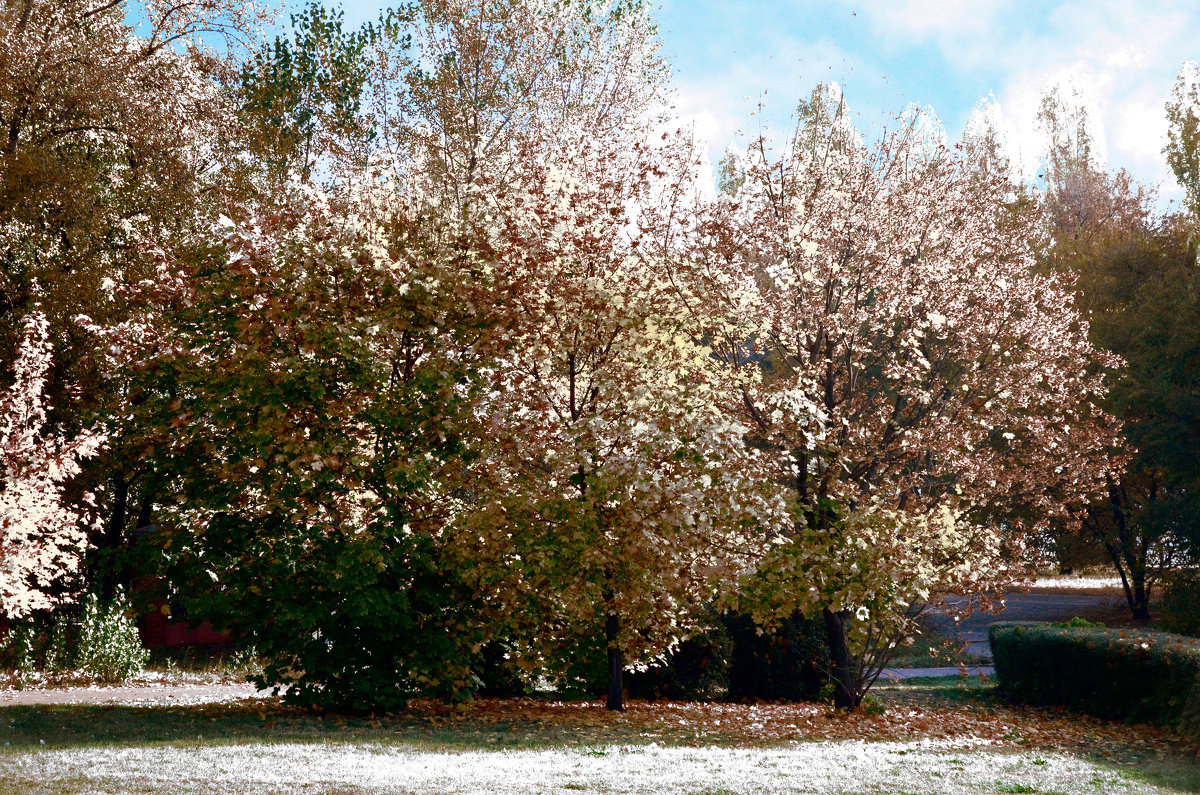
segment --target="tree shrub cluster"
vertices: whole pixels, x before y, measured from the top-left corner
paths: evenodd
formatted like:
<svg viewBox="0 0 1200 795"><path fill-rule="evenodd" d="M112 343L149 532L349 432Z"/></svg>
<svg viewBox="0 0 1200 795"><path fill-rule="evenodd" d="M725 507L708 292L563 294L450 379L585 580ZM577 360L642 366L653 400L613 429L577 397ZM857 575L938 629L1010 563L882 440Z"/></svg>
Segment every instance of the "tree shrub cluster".
<svg viewBox="0 0 1200 795"><path fill-rule="evenodd" d="M990 626L989 637L999 685L1005 696L1015 702L1038 705L1059 705L1100 717L1135 722L1151 722L1180 729L1200 738L1200 641L1174 634L1065 624L1029 624L1002 622Z"/></svg>
<svg viewBox="0 0 1200 795"><path fill-rule="evenodd" d="M479 687L508 693L544 680L592 694L603 684L612 709L630 692L779 698L810 694L827 671L839 706L854 708L936 593L995 593L1028 570L1039 533L1080 522L1107 491L1120 428L1101 402L1115 359L1089 341L1070 277L1039 265L1040 209L1000 166L994 130L972 128L957 148L930 114L908 110L874 143L860 133L837 87L823 84L799 104L796 133L776 150L763 138L721 162L719 196L705 193L697 142L670 114L672 89L647 5L639 0L421 0L354 32L318 3L293 16L291 34L255 39L261 9L250 3L149 4L143 29L100 0L20 0L0 7L0 118L12 132L0 151L0 350L31 350L2 371L9 390L4 491L6 569L21 582L0 584L0 608L13 615L52 604L44 594L75 570L89 520L87 578L104 593L132 578L129 542L137 530L173 605L253 643L268 661L259 680L301 706L362 711L396 708L417 695L465 699Z"/></svg>
<svg viewBox="0 0 1200 795"><path fill-rule="evenodd" d="M1166 109L1169 128L1166 158L1187 194L1188 214L1156 214L1154 192L1138 185L1124 170L1107 171L1096 155L1091 120L1078 95L1056 88L1045 96L1038 118L1051 142L1045 174L1044 213L1048 244L1038 253L1041 269L1073 275L1078 305L1087 307L1088 335L1092 343L1119 356L1122 364L1108 372L1110 389L1101 404L1123 423L1123 432L1105 453L1108 463L1104 487L1089 504L1076 506L1081 534L1058 532L1049 537L1063 565L1089 564L1099 554L1120 578L1133 618L1148 619L1152 592L1175 567L1196 563L1195 527L1199 526L1200 506L1195 497L1200 478L1195 450L1200 441L1200 340L1196 318L1200 316L1200 273L1197 269L1196 210L1197 121L1200 105L1194 80L1195 64L1184 64Z"/></svg>

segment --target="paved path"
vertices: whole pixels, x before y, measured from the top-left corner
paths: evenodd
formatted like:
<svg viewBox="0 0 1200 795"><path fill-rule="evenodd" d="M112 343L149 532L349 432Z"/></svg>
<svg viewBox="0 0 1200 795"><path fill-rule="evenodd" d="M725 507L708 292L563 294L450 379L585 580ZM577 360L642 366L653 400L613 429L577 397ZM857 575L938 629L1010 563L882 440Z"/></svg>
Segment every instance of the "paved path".
<svg viewBox="0 0 1200 795"><path fill-rule="evenodd" d="M956 623L944 608L932 611L928 619L933 631L944 637L964 642L970 654L990 659L991 651L987 636L989 624L1001 621L1064 621L1084 612L1122 602L1121 597L1090 595L1074 595L1035 593L1008 594L1004 599L1005 607L999 614L975 613ZM954 675L961 672L957 667L884 669L880 680ZM978 666L966 669L969 675L994 675L994 666ZM962 597L951 597L947 599L947 607L959 606L966 600Z"/></svg>
<svg viewBox="0 0 1200 795"><path fill-rule="evenodd" d="M963 671L957 667L935 667L933 668L885 668L877 681L885 682L889 680L899 680L923 677L940 677L962 675ZM966 676L992 676L995 671L994 666L972 666L965 669Z"/></svg>

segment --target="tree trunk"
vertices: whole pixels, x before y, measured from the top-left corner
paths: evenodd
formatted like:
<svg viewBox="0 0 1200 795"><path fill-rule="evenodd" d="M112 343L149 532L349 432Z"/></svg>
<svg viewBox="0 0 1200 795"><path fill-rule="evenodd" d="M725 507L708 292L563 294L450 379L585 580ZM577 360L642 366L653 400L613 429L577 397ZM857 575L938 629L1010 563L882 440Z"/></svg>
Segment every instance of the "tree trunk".
<svg viewBox="0 0 1200 795"><path fill-rule="evenodd" d="M617 644L617 640L620 628L619 618L616 614L610 612L606 619L606 635L609 664L610 679L606 706L608 710L624 711L623 696L623 670L624 664L623 653Z"/></svg>
<svg viewBox="0 0 1200 795"><path fill-rule="evenodd" d="M1143 619L1148 620L1150 617L1148 605L1148 595L1144 578L1135 576L1133 579L1133 598L1131 602L1132 617L1135 619Z"/></svg>
<svg viewBox="0 0 1200 795"><path fill-rule="evenodd" d="M113 493L113 508L103 537L102 550L116 550L124 543L124 534L128 502L128 483L123 475L118 475L115 479ZM116 568L115 557L110 557L105 566L101 580L101 599L110 601L114 596L117 585L120 583L119 572Z"/></svg>
<svg viewBox="0 0 1200 795"><path fill-rule="evenodd" d="M1145 558L1143 554L1138 561L1137 549L1132 549L1135 540L1130 531L1125 508L1127 501L1122 498L1122 491L1110 473L1106 478L1109 495L1109 501L1117 533L1119 546L1106 542L1106 547L1121 577L1128 604L1134 619L1149 619L1144 583L1145 575ZM1128 578L1125 568L1122 564L1122 556L1128 565Z"/></svg>
<svg viewBox="0 0 1200 795"><path fill-rule="evenodd" d="M850 611L846 610L834 612L827 608L822 610L825 626L827 643L832 663L832 682L834 686L834 706L841 709L855 709L859 703L857 683L848 643L848 623L850 619Z"/></svg>
<svg viewBox="0 0 1200 795"><path fill-rule="evenodd" d="M142 496L134 526L135 531L149 527L151 523L154 502L152 492L146 487L146 491ZM117 580L128 596L132 593L133 579L135 572L135 568L124 564L117 573ZM134 539L130 539L128 543L132 544Z"/></svg>

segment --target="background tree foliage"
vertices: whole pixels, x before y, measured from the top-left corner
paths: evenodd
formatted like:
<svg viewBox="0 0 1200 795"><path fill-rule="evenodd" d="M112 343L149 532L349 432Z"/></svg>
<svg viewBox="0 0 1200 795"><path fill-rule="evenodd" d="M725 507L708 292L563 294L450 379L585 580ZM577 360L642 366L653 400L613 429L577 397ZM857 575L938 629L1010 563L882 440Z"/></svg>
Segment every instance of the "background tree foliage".
<svg viewBox="0 0 1200 795"><path fill-rule="evenodd" d="M1041 119L1051 143L1044 199L1049 243L1042 255L1043 267L1074 276L1074 291L1089 323L1088 334L1093 344L1121 356L1122 366L1109 373L1110 391L1101 404L1124 422L1121 443L1111 451L1104 493L1081 514L1083 529L1120 576L1133 617L1147 619L1152 589L1165 573L1183 561L1179 548L1195 523L1196 466L1194 453L1200 397L1196 376L1198 366L1195 328L1198 312L1192 216L1153 217L1151 195L1121 171L1110 175L1096 162L1091 151L1086 110L1057 90L1044 97ZM1186 142L1186 110L1178 94L1168 113L1175 130L1169 150ZM1182 153L1168 156L1185 188L1189 177Z"/></svg>
<svg viewBox="0 0 1200 795"><path fill-rule="evenodd" d="M126 566L131 526L150 524L156 486L152 454L128 441L127 410L141 399L130 387L125 363L112 359L96 329L127 319L131 306L113 298L107 287L156 278L154 259L140 241L147 230L164 240L196 212L227 119L215 80L224 65L200 40L223 41L231 51L269 16L257 3L194 2L145 4L141 34L126 19L126 5L112 2L17 0L0 4L0 192L0 339L6 350L15 350L22 321L38 302L47 319L56 354L46 383L50 424L70 432L102 422L110 442L104 453L92 459L81 476L80 491L96 489L104 521L90 535L89 566L108 594ZM9 360L3 377L11 377Z"/></svg>

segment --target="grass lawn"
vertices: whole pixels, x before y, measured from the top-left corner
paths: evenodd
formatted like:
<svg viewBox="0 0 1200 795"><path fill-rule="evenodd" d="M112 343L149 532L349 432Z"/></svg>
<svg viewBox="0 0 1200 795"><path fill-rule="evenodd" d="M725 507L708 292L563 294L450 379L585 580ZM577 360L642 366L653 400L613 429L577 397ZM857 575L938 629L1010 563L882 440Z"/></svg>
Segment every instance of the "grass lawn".
<svg viewBox="0 0 1200 795"><path fill-rule="evenodd" d="M482 699L460 711L419 703L403 715L359 718L314 715L282 707L273 700L182 707L87 705L0 708L0 793L247 793L270 792L339 793L577 792L634 793L1167 793L1200 791L1200 767L1194 747L1151 727L1114 724L1059 712L1008 707L997 700L988 681L951 677L879 685L875 709L852 715L839 714L820 704L633 703L625 714L610 714L597 703Z"/></svg>
<svg viewBox="0 0 1200 795"><path fill-rule="evenodd" d="M923 668L962 665L972 666L990 663L990 658L971 654L965 651L963 643L938 636L928 629L923 634L915 637L912 644L908 646L899 646L894 652L888 663L888 667L897 668Z"/></svg>

